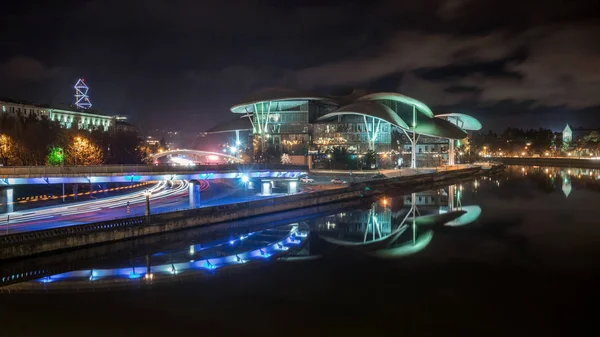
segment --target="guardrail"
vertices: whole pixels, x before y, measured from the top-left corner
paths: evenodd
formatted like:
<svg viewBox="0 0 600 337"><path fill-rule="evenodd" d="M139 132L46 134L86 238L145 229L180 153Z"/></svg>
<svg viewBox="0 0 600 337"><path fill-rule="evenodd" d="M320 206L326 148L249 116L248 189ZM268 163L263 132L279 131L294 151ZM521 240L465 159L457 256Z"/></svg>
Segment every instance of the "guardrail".
<svg viewBox="0 0 600 337"><path fill-rule="evenodd" d="M126 174L149 173L179 173L219 171L241 171L241 172L261 170L300 170L307 171L309 167L298 165L260 164L224 164L222 165L208 165L186 166L160 165L109 165L87 166L16 166L0 167L0 177L7 177L23 175L43 177L61 175L87 175L110 174Z"/></svg>

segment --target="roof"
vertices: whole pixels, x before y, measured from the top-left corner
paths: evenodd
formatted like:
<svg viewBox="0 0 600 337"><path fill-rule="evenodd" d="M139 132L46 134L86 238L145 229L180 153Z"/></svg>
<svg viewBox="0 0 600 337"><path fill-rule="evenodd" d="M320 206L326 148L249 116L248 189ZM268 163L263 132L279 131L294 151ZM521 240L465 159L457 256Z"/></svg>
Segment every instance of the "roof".
<svg viewBox="0 0 600 337"><path fill-rule="evenodd" d="M221 133L239 131L247 131L252 130L252 123L249 118L252 118L245 115L244 116L236 118L235 119L218 125L206 131L208 133Z"/></svg>
<svg viewBox="0 0 600 337"><path fill-rule="evenodd" d="M455 124L464 130L477 131L482 129L481 123L475 118L469 115L461 113L446 113L442 114L439 114L434 117L445 119Z"/></svg>
<svg viewBox="0 0 600 337"><path fill-rule="evenodd" d="M363 96L357 99L357 101L365 101L386 100L390 100L413 106L417 109L416 110L429 117L433 117L434 115L430 108L424 103L416 99L397 93L385 92L380 93L375 93Z"/></svg>
<svg viewBox="0 0 600 337"><path fill-rule="evenodd" d="M467 133L452 123L443 119L437 118L424 118L420 119L415 128L409 128L409 131L413 131L418 134L429 136L446 138L453 139L463 139L467 137Z"/></svg>
<svg viewBox="0 0 600 337"><path fill-rule="evenodd" d="M330 119L330 118L342 115L359 115L376 118L387 122L403 129L409 129L408 125L390 108L378 102L359 102L347 105L333 112L327 114L317 119L318 121Z"/></svg>
<svg viewBox="0 0 600 337"><path fill-rule="evenodd" d="M303 104L307 101L317 100L330 101L334 102L332 99L327 97L318 95L310 92L292 89L276 88L272 88L270 89L266 89L256 92L249 97L245 98L243 102L236 105L231 108L231 111L235 113L242 113L253 112L255 104L265 103L275 101L279 101L277 102L284 105L279 107L279 110L289 109Z"/></svg>

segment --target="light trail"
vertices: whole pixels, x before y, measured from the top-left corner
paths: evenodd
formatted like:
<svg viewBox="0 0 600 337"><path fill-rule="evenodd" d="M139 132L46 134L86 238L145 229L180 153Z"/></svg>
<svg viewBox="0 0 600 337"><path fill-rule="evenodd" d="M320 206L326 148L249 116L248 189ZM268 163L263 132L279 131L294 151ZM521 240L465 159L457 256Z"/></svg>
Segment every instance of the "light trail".
<svg viewBox="0 0 600 337"><path fill-rule="evenodd" d="M10 217L8 226L8 230L23 229L19 224L28 223L52 218L56 218L56 223L48 228L60 226L61 217L65 217L75 215L90 215L104 212L108 209L126 207L128 202L132 206L146 203L145 200L144 192L137 191L129 194L118 196L75 203L63 206L45 208L37 210L31 210L15 212L4 214ZM183 180L175 182L172 189L166 181L162 181L148 189L152 194L151 199L153 203L159 200L180 195L187 193L189 182ZM0 227L0 231L3 235L6 228L6 224ZM107 214L109 220L114 217L112 213ZM72 221L75 219L67 219Z"/></svg>

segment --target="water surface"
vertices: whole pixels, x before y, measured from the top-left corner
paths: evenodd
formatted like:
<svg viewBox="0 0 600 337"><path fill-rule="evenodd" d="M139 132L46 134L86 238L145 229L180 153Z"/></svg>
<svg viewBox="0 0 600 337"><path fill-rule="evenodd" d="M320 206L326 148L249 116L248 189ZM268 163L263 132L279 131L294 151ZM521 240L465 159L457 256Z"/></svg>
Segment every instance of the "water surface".
<svg viewBox="0 0 600 337"><path fill-rule="evenodd" d="M2 267L5 278L7 270L44 271L42 278L36 275L0 288L0 320L8 336L75 335L85 331L86 336L144 336L201 334L206 335L349 335L356 336L391 335L425 336L440 335L533 336L598 335L593 319L597 312L600 247L600 171L516 166L497 176L462 181L442 188L412 193L393 191L372 200L326 214L290 213L288 221L279 219L234 230L205 230L191 239L180 233L156 242L130 246L91 258L70 258L68 266L57 261L27 269L31 262Z"/></svg>

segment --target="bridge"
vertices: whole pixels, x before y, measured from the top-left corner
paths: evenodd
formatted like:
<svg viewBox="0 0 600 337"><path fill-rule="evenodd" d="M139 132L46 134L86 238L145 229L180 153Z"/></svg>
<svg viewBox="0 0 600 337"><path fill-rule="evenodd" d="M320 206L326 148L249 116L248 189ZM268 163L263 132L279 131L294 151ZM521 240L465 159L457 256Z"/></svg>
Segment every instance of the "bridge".
<svg viewBox="0 0 600 337"><path fill-rule="evenodd" d="M131 183L147 181L178 180L232 179L273 178L288 179L295 179L309 170L306 166L269 164L224 164L217 165L178 166L166 165L113 165L91 166L28 166L0 167L0 186L7 186L33 184L110 183Z"/></svg>
<svg viewBox="0 0 600 337"><path fill-rule="evenodd" d="M172 155L181 155L179 154L187 155L191 155L201 157L205 157L207 163L219 161L217 160L221 158L235 162L240 162L240 159L234 156L229 155L222 153L206 151L185 149L179 149L175 150L172 150L160 152L152 155L152 159L156 160L160 158Z"/></svg>

